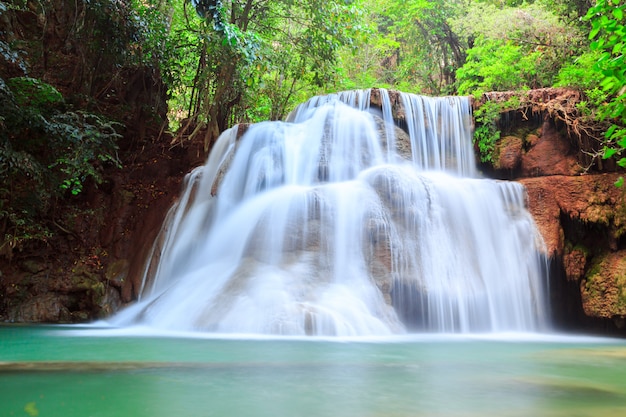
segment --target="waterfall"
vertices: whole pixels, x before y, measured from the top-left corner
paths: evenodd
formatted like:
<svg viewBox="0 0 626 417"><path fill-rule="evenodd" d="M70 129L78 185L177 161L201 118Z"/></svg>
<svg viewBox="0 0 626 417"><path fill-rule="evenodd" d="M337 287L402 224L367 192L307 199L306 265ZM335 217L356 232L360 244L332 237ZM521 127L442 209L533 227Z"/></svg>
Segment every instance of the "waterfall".
<svg viewBox="0 0 626 417"><path fill-rule="evenodd" d="M545 267L542 263L542 241L525 206L523 187L517 183L482 179L477 175L472 145L471 108L468 97L433 98L400 93L380 89L354 91L316 97L301 105L283 122L266 122L250 125L242 134L236 126L220 136L205 165L188 174L182 195L168 215L146 268L140 301L111 319L117 325L139 324L181 330L302 335L381 335L408 332L473 332L538 331L546 325ZM380 105L371 105L375 93Z"/></svg>

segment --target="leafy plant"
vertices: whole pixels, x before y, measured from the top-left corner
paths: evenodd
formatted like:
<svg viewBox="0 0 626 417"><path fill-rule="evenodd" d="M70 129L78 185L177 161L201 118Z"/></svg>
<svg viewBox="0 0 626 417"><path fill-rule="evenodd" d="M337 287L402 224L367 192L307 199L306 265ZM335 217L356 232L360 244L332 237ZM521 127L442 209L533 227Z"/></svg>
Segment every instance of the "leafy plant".
<svg viewBox="0 0 626 417"><path fill-rule="evenodd" d="M527 54L518 46L509 41L505 41L481 37L476 40L475 46L467 51L467 61L457 72L458 90L459 94L479 96L484 92L493 91L524 90L535 86L534 79L537 72L536 63L539 56L537 52Z"/></svg>
<svg viewBox="0 0 626 417"><path fill-rule="evenodd" d="M63 111L63 98L57 90L38 79L26 78L10 79L7 84L0 78L0 164L0 244L0 255L7 257L27 243L34 242L45 242L51 235L51 229L46 225L54 222L48 215L57 200L69 195L78 195L89 180L97 184L102 181L102 169L104 164L120 167L120 162L116 154L120 125L110 121L101 116L81 111Z"/></svg>
<svg viewBox="0 0 626 417"><path fill-rule="evenodd" d="M513 97L505 101L499 102L488 100L484 103L474 110L475 127L473 139L478 148L481 162L494 164L496 156L496 145L501 137L501 132L499 126L501 115L504 111L518 108L520 104L519 98Z"/></svg>
<svg viewBox="0 0 626 417"><path fill-rule="evenodd" d="M474 116L476 125L473 140L477 145L481 162L486 162L493 163L495 159L495 145L502 135L497 124L500 117L500 113L502 109L502 105L496 102L488 101L474 111Z"/></svg>
<svg viewBox="0 0 626 417"><path fill-rule="evenodd" d="M589 34L589 39L594 39L591 44L591 50L601 53L595 67L600 73L600 87L608 96L607 102L598 108L598 116L600 120L606 120L612 123L605 135L604 159L620 156L617 162L619 166L626 167L626 157L621 154L626 148L626 59L624 55L626 51L626 4L617 0L597 0L596 5L589 10L585 18L591 22L592 28ZM622 186L625 181L621 177L617 185Z"/></svg>
<svg viewBox="0 0 626 417"><path fill-rule="evenodd" d="M599 87L599 80L602 74L598 69L596 65L600 57L600 51L595 50L591 50L583 53L571 62L563 66L557 76L555 86L570 87L577 88L584 91L595 89Z"/></svg>
<svg viewBox="0 0 626 417"><path fill-rule="evenodd" d="M77 195L81 192L86 181L91 178L97 185L102 182L101 172L96 164L108 163L121 168L121 163L116 153L117 148L116 141L122 136L115 130L121 128L120 124L106 120L100 116L83 112L67 112L52 117L49 128L49 132L58 138L59 156L47 167L54 171L58 170L58 187L63 191L67 190L73 195Z"/></svg>

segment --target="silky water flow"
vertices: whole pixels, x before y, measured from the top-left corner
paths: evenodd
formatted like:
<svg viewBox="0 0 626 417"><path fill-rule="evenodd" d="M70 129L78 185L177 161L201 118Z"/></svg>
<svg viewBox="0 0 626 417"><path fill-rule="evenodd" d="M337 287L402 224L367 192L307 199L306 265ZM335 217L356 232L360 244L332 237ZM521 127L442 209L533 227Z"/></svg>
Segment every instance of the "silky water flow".
<svg viewBox="0 0 626 417"><path fill-rule="evenodd" d="M116 325L145 325L158 328L225 333L352 336L397 334L407 332L533 332L545 328L547 282L543 242L525 205L524 188L518 183L478 178L472 145L471 105L468 97L428 97L399 93L392 100L388 91L379 89L381 106L370 106L373 90L362 90L316 97L301 105L283 122L266 122L229 129L217 141L206 164L187 175L181 198L169 213L146 266L140 300L111 320Z"/></svg>

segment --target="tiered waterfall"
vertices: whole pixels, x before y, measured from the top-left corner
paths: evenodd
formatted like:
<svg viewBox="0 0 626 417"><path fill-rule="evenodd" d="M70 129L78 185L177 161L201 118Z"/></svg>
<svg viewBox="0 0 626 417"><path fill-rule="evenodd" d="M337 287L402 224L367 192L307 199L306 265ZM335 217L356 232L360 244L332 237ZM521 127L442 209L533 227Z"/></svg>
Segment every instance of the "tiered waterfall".
<svg viewBox="0 0 626 417"><path fill-rule="evenodd" d="M377 89L316 97L299 106L285 122L267 122L229 129L219 138L205 165L189 173L179 203L171 209L146 267L141 300L111 320L118 325L140 324L180 330L301 335L380 335L408 332L473 332L538 331L545 325L545 267L542 263L542 241L524 204L524 190L520 184L478 178L472 144L470 99L463 97L432 98Z"/></svg>

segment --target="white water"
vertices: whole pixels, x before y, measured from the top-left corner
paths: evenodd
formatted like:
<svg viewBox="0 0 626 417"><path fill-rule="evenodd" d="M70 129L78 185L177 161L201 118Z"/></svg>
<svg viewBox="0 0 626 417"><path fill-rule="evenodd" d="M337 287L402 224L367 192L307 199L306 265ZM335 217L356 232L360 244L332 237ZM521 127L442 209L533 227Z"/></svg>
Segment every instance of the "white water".
<svg viewBox="0 0 626 417"><path fill-rule="evenodd" d="M520 184L476 178L471 138L471 109L467 97L431 98L405 94L401 96L410 140L396 133L387 92L380 89L384 105L381 111L369 111L369 89L315 98L300 106L286 121L253 124L238 141L236 127L222 134L205 165L189 174L179 204L171 209L148 265L140 301L111 320L118 325L138 324L167 329L236 333L352 336L397 334L409 331L450 332L533 332L545 326L545 281L541 260L542 242L524 205L524 191Z"/></svg>

